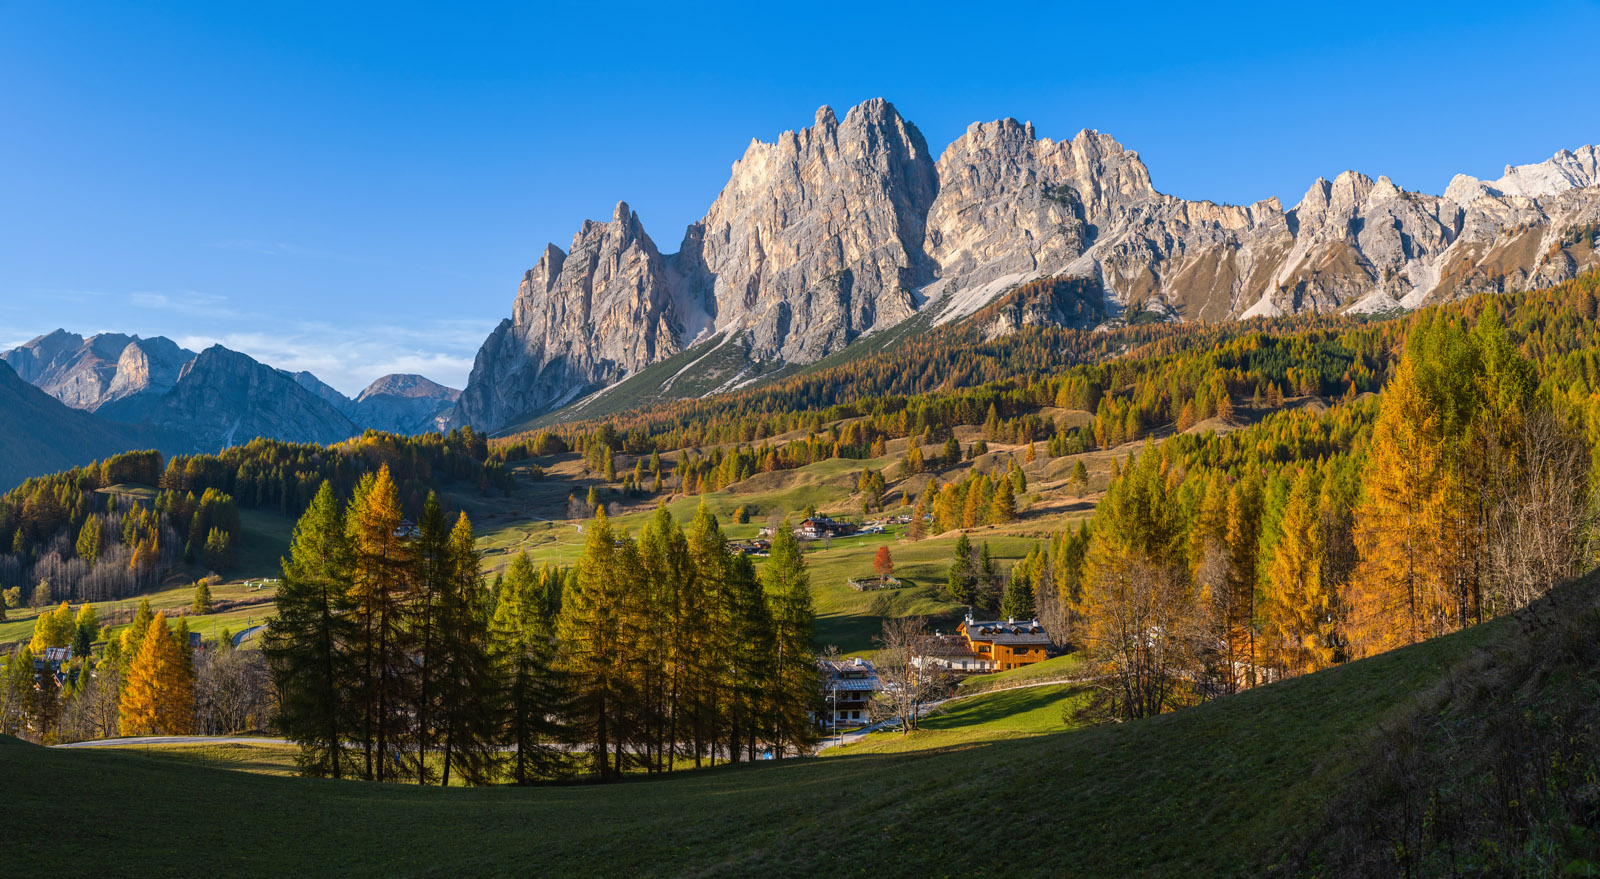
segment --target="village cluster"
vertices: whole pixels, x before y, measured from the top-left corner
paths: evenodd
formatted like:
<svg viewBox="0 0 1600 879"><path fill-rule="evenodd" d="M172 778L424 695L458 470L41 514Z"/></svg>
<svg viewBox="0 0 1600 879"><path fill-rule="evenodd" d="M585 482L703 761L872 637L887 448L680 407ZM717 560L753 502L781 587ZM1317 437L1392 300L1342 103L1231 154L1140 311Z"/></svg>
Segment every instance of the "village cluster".
<svg viewBox="0 0 1600 879"><path fill-rule="evenodd" d="M1048 659L1052 648L1048 635L1037 620L975 620L969 613L952 633L937 632L920 647L912 661L917 669L941 670L959 675L1008 671ZM887 686L871 661L858 657L842 659L825 659L820 662L827 706L823 724L831 731L852 728L868 723L870 702Z"/></svg>

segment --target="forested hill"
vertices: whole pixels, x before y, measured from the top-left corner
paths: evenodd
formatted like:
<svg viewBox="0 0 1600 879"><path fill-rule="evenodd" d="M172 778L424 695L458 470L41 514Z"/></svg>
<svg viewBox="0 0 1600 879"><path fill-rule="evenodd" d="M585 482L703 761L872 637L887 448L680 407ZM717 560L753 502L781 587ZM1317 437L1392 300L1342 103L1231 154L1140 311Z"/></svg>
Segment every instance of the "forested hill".
<svg viewBox="0 0 1600 879"><path fill-rule="evenodd" d="M261 439L211 455L185 455L166 459L156 451L124 453L49 476L29 479L0 497L0 588L13 591L17 602L35 601L34 591L47 583L53 601L97 601L123 597L150 588L177 564L194 563L225 571L228 551L239 536L238 508L256 509L298 517L324 483L349 493L363 475L386 465L396 481L403 510L413 518L421 514L427 494L450 487L476 493L506 490L512 479L502 464L491 459L485 438L465 428L451 433L403 437L374 432L330 447Z"/></svg>

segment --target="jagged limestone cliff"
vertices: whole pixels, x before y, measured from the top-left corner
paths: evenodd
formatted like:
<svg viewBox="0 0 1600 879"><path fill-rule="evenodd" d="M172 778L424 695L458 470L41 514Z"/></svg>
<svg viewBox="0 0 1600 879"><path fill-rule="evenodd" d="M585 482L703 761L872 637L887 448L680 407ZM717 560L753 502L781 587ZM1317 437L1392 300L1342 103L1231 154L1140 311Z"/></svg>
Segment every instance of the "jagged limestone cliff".
<svg viewBox="0 0 1600 879"><path fill-rule="evenodd" d="M986 333L1010 332L1025 323L1117 318L1130 311L1152 312L1177 321L1216 321L1310 310L1386 311L1479 292L1554 284L1599 263L1590 236L1573 233L1600 223L1600 157L1592 146L1539 163L1511 168L1496 182L1458 176L1442 197L1404 191L1389 180L1348 171L1314 183L1295 207L1285 210L1275 197L1240 207L1160 194L1138 154L1092 129L1058 142L1013 119L974 124L934 160L921 133L886 101L875 99L852 108L841 121L828 106L818 110L813 126L749 145L704 218L690 225L676 254L661 255L625 204L608 223L585 222L568 255L552 245L521 283L512 314L486 341L450 422L496 430L561 405L710 339L748 367L718 386L731 388L760 365L810 363L924 309L938 322L965 319L1032 280L1063 277L1073 284L1038 288L986 317Z"/></svg>

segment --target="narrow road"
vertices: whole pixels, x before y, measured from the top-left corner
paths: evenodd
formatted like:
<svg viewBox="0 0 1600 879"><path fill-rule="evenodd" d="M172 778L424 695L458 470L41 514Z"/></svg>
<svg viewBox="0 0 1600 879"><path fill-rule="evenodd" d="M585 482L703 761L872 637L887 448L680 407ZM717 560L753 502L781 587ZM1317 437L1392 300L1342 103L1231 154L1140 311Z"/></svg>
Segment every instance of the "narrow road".
<svg viewBox="0 0 1600 879"><path fill-rule="evenodd" d="M237 736L149 736L94 740L54 745L57 749L157 745L247 744L269 744L278 745L289 744L288 740L280 738Z"/></svg>
<svg viewBox="0 0 1600 879"><path fill-rule="evenodd" d="M232 637L232 643L234 647L240 646L244 639L266 628L266 624L262 624L253 626L239 632Z"/></svg>

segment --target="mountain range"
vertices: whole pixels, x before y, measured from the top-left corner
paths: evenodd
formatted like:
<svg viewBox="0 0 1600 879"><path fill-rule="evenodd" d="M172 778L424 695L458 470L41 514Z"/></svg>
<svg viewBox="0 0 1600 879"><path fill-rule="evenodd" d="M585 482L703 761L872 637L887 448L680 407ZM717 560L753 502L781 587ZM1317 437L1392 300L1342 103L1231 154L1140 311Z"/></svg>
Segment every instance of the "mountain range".
<svg viewBox="0 0 1600 879"><path fill-rule="evenodd" d="M85 337L59 329L0 355L0 395L7 418L0 425L0 449L9 450L7 467L0 468L0 489L29 476L69 467L132 448L156 447L170 454L214 451L261 436L293 442L334 443L373 429L408 435L438 429L460 393L417 375L384 375L352 400L305 371L291 374L216 344L196 354L163 337L145 338L108 333Z"/></svg>
<svg viewBox="0 0 1600 879"><path fill-rule="evenodd" d="M385 375L352 400L307 372L281 371L217 345L196 354L167 339L106 333L85 338L59 329L0 355L16 376L65 406L105 423L108 437L159 438L168 452L209 451L261 435L295 441L335 442L370 428L406 434L465 425L502 432L572 405L600 400L624 380L650 381L653 398L703 396L770 380L854 345L899 338L953 321L983 319L986 339L1035 323L1091 327L1134 319L1209 323L1318 310L1382 314L1478 293L1552 285L1600 264L1600 156L1592 145L1485 180L1457 175L1441 196L1405 191L1391 181L1348 171L1318 181L1287 211L1274 197L1246 206L1187 200L1158 192L1139 154L1092 129L1058 142L1011 118L974 124L938 155L890 102L874 98L843 114L821 107L810 127L751 142L703 217L688 226L675 252L664 254L625 201L604 221L584 221L565 250L550 243L521 280L511 311L482 344L463 392L411 375ZM70 431L89 423L56 412L44 421Z"/></svg>
<svg viewBox="0 0 1600 879"><path fill-rule="evenodd" d="M678 358L676 375L712 370L717 381L688 382L685 395L738 388L821 358L920 314L932 325L961 319L1032 280L1057 276L1080 280L1093 309L1028 308L1020 322L1063 321L1089 325L1141 315L1172 321L1225 321L1309 311L1390 312L1480 292L1548 286L1598 264L1594 232L1600 224L1600 157L1591 145L1533 165L1509 166L1497 181L1457 176L1441 196L1418 193L1351 171L1315 181L1292 209L1271 198L1245 206L1182 199L1159 192L1139 155L1093 129L1058 142L1013 119L974 124L936 157L919 131L888 102L877 98L850 109L842 120L823 106L811 127L750 143L704 217L688 227L676 252L664 255L624 201L607 221L584 221L566 250L549 244L520 283L510 315L486 339L449 422L500 431L603 390L657 363Z"/></svg>

